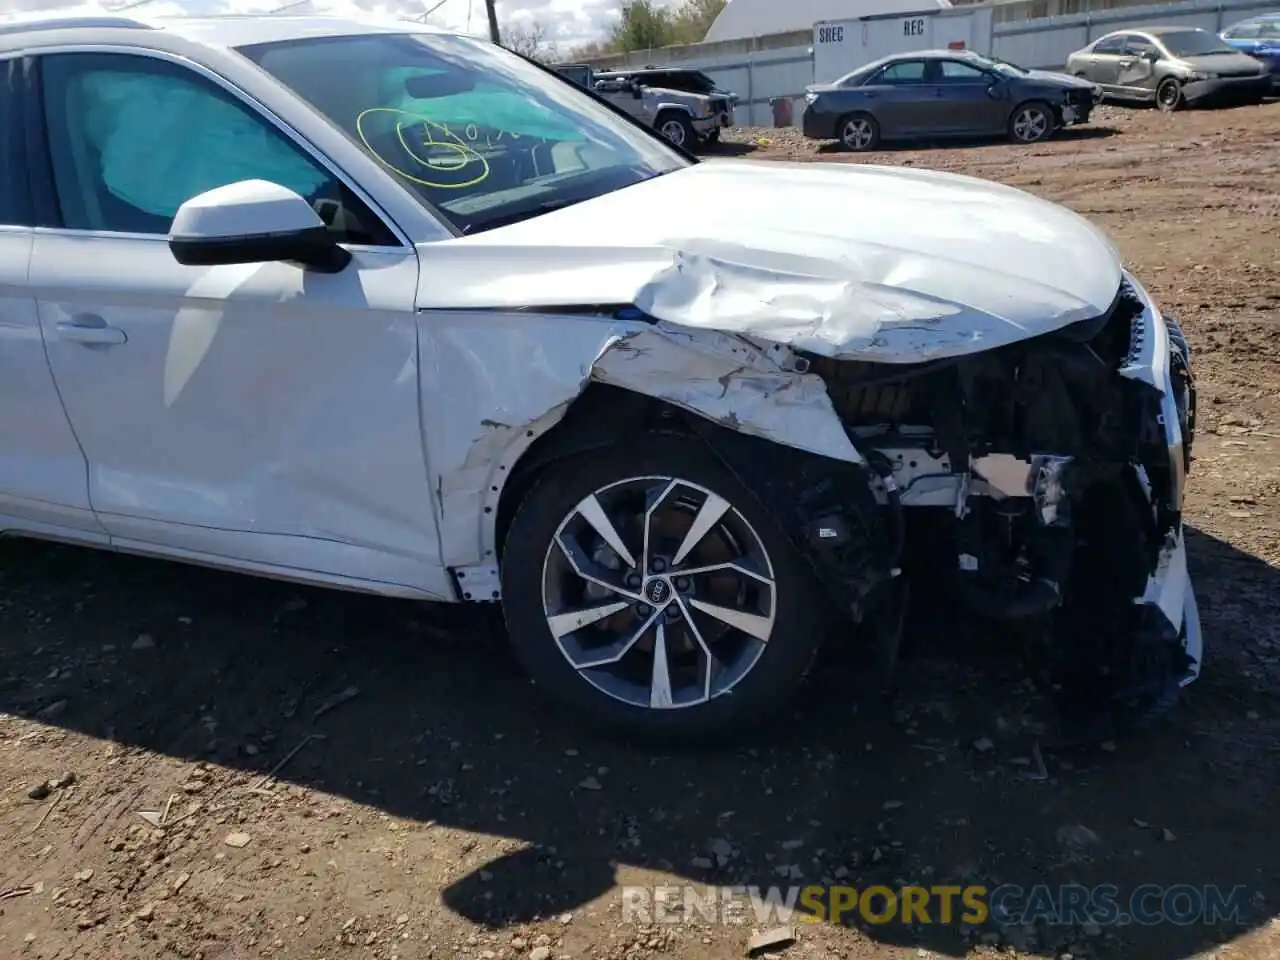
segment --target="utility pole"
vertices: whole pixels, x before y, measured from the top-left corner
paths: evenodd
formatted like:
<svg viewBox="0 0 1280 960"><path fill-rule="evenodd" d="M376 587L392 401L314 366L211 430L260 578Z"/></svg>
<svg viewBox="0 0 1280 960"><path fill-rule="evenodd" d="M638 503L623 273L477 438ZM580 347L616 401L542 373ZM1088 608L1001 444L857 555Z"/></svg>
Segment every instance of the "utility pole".
<svg viewBox="0 0 1280 960"><path fill-rule="evenodd" d="M495 6L496 0L485 0L486 10L488 18L489 32L491 41L495 44L500 44L500 36L498 23Z"/></svg>

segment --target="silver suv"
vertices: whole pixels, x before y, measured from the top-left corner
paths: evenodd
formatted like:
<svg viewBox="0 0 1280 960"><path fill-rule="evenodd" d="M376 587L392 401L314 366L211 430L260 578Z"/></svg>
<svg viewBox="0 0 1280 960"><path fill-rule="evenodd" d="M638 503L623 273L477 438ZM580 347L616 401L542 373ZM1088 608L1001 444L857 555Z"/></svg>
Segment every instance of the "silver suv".
<svg viewBox="0 0 1280 960"><path fill-rule="evenodd" d="M594 75L594 91L626 112L650 126L675 145L691 149L701 142L717 142L721 130L733 125L733 107L738 98L735 94L719 89L711 78L698 70L650 69L600 72Z"/></svg>

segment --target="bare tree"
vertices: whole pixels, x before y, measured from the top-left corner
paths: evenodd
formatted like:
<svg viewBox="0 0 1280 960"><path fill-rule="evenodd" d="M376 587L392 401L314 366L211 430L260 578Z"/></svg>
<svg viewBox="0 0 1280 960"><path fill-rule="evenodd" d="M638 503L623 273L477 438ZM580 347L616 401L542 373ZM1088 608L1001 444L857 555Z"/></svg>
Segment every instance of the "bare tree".
<svg viewBox="0 0 1280 960"><path fill-rule="evenodd" d="M554 59L552 47L547 39L544 28L537 24L521 24L505 28L501 40L501 45L515 53L543 62L549 63Z"/></svg>

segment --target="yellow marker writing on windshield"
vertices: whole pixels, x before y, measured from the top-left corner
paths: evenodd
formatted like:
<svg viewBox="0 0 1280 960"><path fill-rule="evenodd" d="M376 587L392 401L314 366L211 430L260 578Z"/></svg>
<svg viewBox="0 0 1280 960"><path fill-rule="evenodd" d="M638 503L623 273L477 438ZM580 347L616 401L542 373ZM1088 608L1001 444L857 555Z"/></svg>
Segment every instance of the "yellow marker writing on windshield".
<svg viewBox="0 0 1280 960"><path fill-rule="evenodd" d="M442 189L462 189L476 185L488 178L490 170L487 160L455 135L445 126L409 112L394 108L377 107L367 109L358 115L356 122L357 133L368 152L382 164L406 179L425 186ZM405 153L423 168L442 173L459 173L474 164L479 164L476 175L459 182L446 182L408 173L379 154L370 142L365 130L366 121L376 113L389 113L396 117L395 135ZM421 125L424 132L421 144L436 151L443 151L443 155L425 158L417 153L405 135L405 127ZM442 134L446 139L439 139L437 134Z"/></svg>

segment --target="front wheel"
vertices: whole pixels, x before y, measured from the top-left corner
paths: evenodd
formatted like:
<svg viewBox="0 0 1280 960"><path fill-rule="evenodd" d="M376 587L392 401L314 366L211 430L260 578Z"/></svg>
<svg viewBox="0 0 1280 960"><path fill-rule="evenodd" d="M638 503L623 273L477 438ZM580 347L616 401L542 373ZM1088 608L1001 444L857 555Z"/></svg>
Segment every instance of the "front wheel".
<svg viewBox="0 0 1280 960"><path fill-rule="evenodd" d="M1009 138L1016 143L1031 144L1040 142L1048 138L1053 132L1056 124L1050 107L1043 103L1033 101L1019 105L1012 113L1009 123Z"/></svg>
<svg viewBox="0 0 1280 960"><path fill-rule="evenodd" d="M672 111L660 114L655 125L659 134L676 146L690 150L698 137L691 121L687 115Z"/></svg>
<svg viewBox="0 0 1280 960"><path fill-rule="evenodd" d="M519 507L505 540L501 571L504 611L515 652L536 683L557 700L573 706L590 721L637 740L687 743L737 734L764 721L788 701L802 681L820 645L819 599L810 575L770 513L701 443L670 436L647 436L636 443L566 459L550 466Z"/></svg>
<svg viewBox="0 0 1280 960"><path fill-rule="evenodd" d="M856 152L870 151L878 146L880 139L880 131L876 119L869 114L859 113L842 118L838 124L837 131L840 142L844 149Z"/></svg>
<svg viewBox="0 0 1280 960"><path fill-rule="evenodd" d="M1172 112L1180 109L1183 104L1183 91L1180 83L1175 78L1167 78L1158 85L1155 96L1155 102L1158 109L1164 112Z"/></svg>

